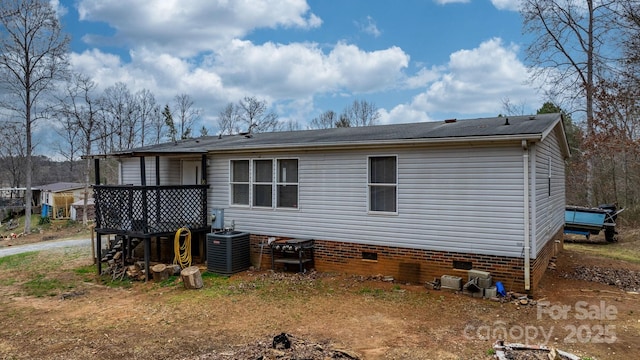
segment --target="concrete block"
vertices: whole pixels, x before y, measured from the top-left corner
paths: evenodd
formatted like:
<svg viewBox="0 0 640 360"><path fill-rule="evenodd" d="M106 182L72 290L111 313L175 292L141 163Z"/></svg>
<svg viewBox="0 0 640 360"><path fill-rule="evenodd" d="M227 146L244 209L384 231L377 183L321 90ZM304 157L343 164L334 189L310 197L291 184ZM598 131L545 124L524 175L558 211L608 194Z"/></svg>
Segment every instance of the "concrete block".
<svg viewBox="0 0 640 360"><path fill-rule="evenodd" d="M497 291L495 286L493 286L484 289L484 298L493 298L497 296Z"/></svg>
<svg viewBox="0 0 640 360"><path fill-rule="evenodd" d="M490 278L491 276L489 272L482 271L478 270L473 270L473 269L468 271L468 280L470 280L474 278L485 279Z"/></svg>
<svg viewBox="0 0 640 360"><path fill-rule="evenodd" d="M492 278L490 275L488 278L478 278L478 284L477 282L478 287L485 289L491 287L493 283Z"/></svg>
<svg viewBox="0 0 640 360"><path fill-rule="evenodd" d="M444 289L460 290L462 287L462 278L460 277L448 275L442 275L441 278L441 288Z"/></svg>

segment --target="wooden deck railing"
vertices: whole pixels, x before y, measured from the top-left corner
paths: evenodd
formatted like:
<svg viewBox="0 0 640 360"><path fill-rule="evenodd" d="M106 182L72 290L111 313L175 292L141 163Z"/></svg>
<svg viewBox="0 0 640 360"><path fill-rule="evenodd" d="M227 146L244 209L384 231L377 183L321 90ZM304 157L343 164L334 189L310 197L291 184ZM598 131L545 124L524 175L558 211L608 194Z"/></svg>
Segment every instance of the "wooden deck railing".
<svg viewBox="0 0 640 360"><path fill-rule="evenodd" d="M106 234L124 234L138 236L150 236L156 234L174 233L180 226L195 229L206 228L208 219L207 204L207 193L208 185L144 186L122 185L115 186L105 185L94 185L94 191L96 222L96 232Z"/></svg>

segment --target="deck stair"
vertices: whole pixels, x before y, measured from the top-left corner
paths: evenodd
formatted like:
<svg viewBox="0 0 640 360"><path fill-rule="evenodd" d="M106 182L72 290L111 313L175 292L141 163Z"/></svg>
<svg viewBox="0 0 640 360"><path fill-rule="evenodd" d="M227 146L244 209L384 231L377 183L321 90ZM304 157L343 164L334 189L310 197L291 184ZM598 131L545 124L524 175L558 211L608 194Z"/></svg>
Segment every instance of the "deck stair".
<svg viewBox="0 0 640 360"><path fill-rule="evenodd" d="M110 241L110 248L103 252L103 256L101 260L104 262L115 259L118 259L124 255L123 261L130 258L133 251L142 241L142 239L137 237L131 237L124 235L117 235L113 241ZM121 253L120 256L116 254Z"/></svg>

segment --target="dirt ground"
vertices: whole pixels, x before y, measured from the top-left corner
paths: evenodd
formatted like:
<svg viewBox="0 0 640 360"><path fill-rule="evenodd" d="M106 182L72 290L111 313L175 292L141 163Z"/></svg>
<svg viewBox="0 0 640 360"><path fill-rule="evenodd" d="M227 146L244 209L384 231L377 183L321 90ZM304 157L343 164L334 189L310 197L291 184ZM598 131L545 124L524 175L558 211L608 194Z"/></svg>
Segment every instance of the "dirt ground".
<svg viewBox="0 0 640 360"><path fill-rule="evenodd" d="M491 359L495 340L551 346L587 359L640 359L640 295L632 288L621 289L621 285L605 279L601 282L578 280L585 268L622 269L631 282L640 272L640 263L593 255L588 246L571 244L559 256L555 269L547 271L538 290L528 305L477 299L447 291L427 290L423 284L403 284L385 281L383 276L367 277L318 273L300 274L247 271L227 278L203 274L204 287L199 290L185 290L177 277L164 282L124 282L110 285L94 274L89 250L53 250L38 254L28 254L15 260L0 260L0 359L11 359L356 359ZM607 244L594 237L595 246L640 249L640 232L630 231L622 235L619 243ZM56 284L44 295L31 295L28 287L35 282L44 283L45 278ZM272 349L274 336L287 333L292 349ZM7 246L9 240L0 240L0 246Z"/></svg>

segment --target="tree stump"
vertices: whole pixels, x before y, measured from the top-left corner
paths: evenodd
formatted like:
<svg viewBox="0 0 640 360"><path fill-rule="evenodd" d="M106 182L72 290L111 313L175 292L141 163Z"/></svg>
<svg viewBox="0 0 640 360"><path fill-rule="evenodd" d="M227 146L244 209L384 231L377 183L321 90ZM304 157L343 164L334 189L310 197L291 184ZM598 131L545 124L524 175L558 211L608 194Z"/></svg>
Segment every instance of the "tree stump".
<svg viewBox="0 0 640 360"><path fill-rule="evenodd" d="M180 265L176 264L171 264L173 265L168 265L166 270L170 276L176 275L175 276L181 275L180 274L182 269L181 269Z"/></svg>
<svg viewBox="0 0 640 360"><path fill-rule="evenodd" d="M182 270L180 274L183 282L186 289L199 289L203 287L203 282L199 267L195 266L191 266Z"/></svg>
<svg viewBox="0 0 640 360"><path fill-rule="evenodd" d="M155 282L159 282L167 280L169 275L167 268L165 264L158 264L153 266L151 270L152 270L153 278Z"/></svg>

